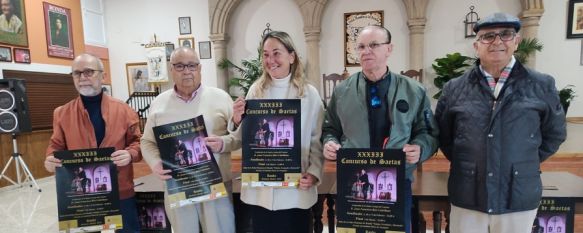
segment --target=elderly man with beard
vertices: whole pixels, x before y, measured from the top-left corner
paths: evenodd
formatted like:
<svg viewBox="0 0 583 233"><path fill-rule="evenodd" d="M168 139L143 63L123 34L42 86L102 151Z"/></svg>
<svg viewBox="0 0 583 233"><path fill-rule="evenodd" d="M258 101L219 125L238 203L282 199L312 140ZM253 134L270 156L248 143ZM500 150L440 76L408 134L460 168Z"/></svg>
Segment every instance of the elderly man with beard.
<svg viewBox="0 0 583 233"><path fill-rule="evenodd" d="M121 212L123 221L123 233L136 233L140 231L133 186L133 170L132 163L142 160L140 148L140 139L141 135L137 113L125 103L102 93L102 84L104 76L104 66L100 59L92 55L86 54L81 54L73 60L72 69L72 77L76 88L80 95L68 103L55 109L53 119L53 132L46 152L45 167L49 172L54 172L56 167L61 167L63 162L52 155L56 151L109 147L113 147L117 150L111 154L111 158L118 170L118 180Z"/></svg>

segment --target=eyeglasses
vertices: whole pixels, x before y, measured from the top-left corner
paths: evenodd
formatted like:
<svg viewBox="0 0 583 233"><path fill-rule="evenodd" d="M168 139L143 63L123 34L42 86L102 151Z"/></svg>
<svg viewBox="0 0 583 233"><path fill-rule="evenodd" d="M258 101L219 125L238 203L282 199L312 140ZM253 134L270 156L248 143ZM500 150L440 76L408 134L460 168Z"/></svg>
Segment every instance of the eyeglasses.
<svg viewBox="0 0 583 233"><path fill-rule="evenodd" d="M184 69L186 68L191 71L196 71L198 66L201 63L193 63L189 64L175 63L177 64L172 64L175 70L180 72L185 70Z"/></svg>
<svg viewBox="0 0 583 233"><path fill-rule="evenodd" d="M516 35L516 32L512 30L504 30L498 33L494 32L492 32L486 33L480 36L478 39L481 43L488 44L493 43L496 39L497 36L499 36L502 42L503 41L509 41L514 39Z"/></svg>
<svg viewBox="0 0 583 233"><path fill-rule="evenodd" d="M74 71L69 74L76 78L80 78L81 76L82 73L84 77L92 77L96 71L98 72L102 72L102 70L84 69L86 70L80 71Z"/></svg>
<svg viewBox="0 0 583 233"><path fill-rule="evenodd" d="M373 109L376 109L380 107L381 105L381 100L379 96L378 95L378 87L375 85L371 85L369 89L371 98L370 99L370 104Z"/></svg>
<svg viewBox="0 0 583 233"><path fill-rule="evenodd" d="M358 44L357 46L357 50L360 52L364 51L367 48L371 48L369 49L373 50L377 48L382 45L386 44L390 44L390 42L386 42L380 43L372 42L367 45L362 44Z"/></svg>

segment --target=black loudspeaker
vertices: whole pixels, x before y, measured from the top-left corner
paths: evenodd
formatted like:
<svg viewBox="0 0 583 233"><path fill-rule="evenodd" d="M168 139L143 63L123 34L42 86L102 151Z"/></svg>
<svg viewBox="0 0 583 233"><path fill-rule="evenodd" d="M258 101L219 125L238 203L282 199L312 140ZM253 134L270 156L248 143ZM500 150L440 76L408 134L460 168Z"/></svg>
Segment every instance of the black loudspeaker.
<svg viewBox="0 0 583 233"><path fill-rule="evenodd" d="M31 127L26 89L24 80L20 79L0 79L0 133L12 133L29 132L31 131Z"/></svg>

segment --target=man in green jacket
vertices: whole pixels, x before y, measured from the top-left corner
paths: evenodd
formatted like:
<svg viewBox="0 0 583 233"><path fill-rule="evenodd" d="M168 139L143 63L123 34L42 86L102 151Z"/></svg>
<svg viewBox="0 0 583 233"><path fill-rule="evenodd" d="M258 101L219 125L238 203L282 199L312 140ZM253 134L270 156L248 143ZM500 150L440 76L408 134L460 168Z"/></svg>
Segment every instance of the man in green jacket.
<svg viewBox="0 0 583 233"><path fill-rule="evenodd" d="M340 147L349 148L379 148L402 149L406 156L406 167L407 181L404 188L406 193L405 210L405 219L411 219L412 193L411 189L412 173L418 163L428 159L437 149L437 141L438 129L431 110L430 102L422 85L414 80L390 71L387 65L387 61L392 52L391 35L387 29L377 26L368 26L363 29L358 37L356 46L363 70L352 75L335 88L328 107L323 125L322 139L324 146L324 155L326 159L336 160L336 152ZM410 221L405 221L406 232L410 232Z"/></svg>

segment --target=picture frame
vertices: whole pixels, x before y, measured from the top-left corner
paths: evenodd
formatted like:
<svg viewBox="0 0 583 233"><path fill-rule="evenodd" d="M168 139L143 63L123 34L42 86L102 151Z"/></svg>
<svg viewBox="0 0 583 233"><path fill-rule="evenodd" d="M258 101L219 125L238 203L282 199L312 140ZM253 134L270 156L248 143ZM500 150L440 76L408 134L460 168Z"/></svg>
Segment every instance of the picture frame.
<svg viewBox="0 0 583 233"><path fill-rule="evenodd" d="M111 96L112 96L113 92L112 94L112 86L109 84L102 84L102 91L103 93L108 95Z"/></svg>
<svg viewBox="0 0 583 233"><path fill-rule="evenodd" d="M212 58L211 51L211 42L209 41L202 41L200 42L199 43L199 55L200 59L210 59Z"/></svg>
<svg viewBox="0 0 583 233"><path fill-rule="evenodd" d="M384 11L375 11L355 12L345 13L343 17L344 26L344 63L345 67L351 67L360 66L358 59L358 52L356 48L356 40L359 33L365 26L374 25L384 27Z"/></svg>
<svg viewBox="0 0 583 233"><path fill-rule="evenodd" d="M14 48L13 51L13 57L15 62L18 63L24 63L29 64L31 63L30 50L28 49L18 48Z"/></svg>
<svg viewBox="0 0 583 233"><path fill-rule="evenodd" d="M152 83L148 83L148 67L147 62L141 62L137 63L126 63L126 72L128 83L128 94L130 95L136 91L141 92L152 92L154 91Z"/></svg>
<svg viewBox="0 0 583 233"><path fill-rule="evenodd" d="M172 43L168 42L165 44L166 60L169 61L170 61L170 56L173 51L174 51L175 47L176 46Z"/></svg>
<svg viewBox="0 0 583 233"><path fill-rule="evenodd" d="M8 47L0 46L0 62L12 62L12 52L10 47Z"/></svg>
<svg viewBox="0 0 583 233"><path fill-rule="evenodd" d="M583 0L570 0L568 4L567 33L567 38L583 38Z"/></svg>
<svg viewBox="0 0 583 233"><path fill-rule="evenodd" d="M20 22L12 25L13 26L3 27L7 25L0 26L0 43L5 44L26 47L28 47L28 42L27 23L25 11L25 0L11 0L8 9L12 13L11 20L12 22L12 17L15 17L15 21Z"/></svg>
<svg viewBox="0 0 583 233"><path fill-rule="evenodd" d="M583 67L583 40L581 40L581 46L580 61L580 65L582 65Z"/></svg>
<svg viewBox="0 0 583 233"><path fill-rule="evenodd" d="M43 2L47 48L48 56L61 58L72 59L74 58L74 45L72 28L71 11L70 9L55 5L47 2Z"/></svg>
<svg viewBox="0 0 583 233"><path fill-rule="evenodd" d="M185 37L181 38L178 38L178 46L181 47L186 47L194 49L195 41L193 37Z"/></svg>
<svg viewBox="0 0 583 233"><path fill-rule="evenodd" d="M192 33L191 30L191 18L189 17L180 17L178 18L179 26L179 31L180 35L187 35Z"/></svg>

